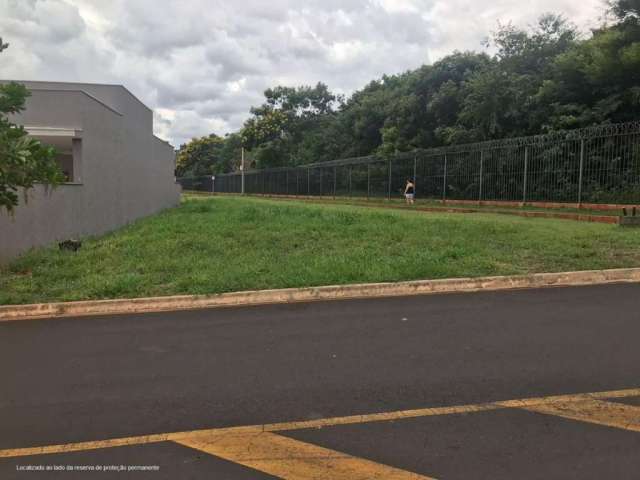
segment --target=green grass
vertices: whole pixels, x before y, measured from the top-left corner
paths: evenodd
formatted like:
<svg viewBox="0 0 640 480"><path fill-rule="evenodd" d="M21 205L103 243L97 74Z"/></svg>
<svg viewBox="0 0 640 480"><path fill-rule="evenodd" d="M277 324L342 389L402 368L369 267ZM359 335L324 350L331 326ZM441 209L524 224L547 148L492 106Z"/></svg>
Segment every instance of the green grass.
<svg viewBox="0 0 640 480"><path fill-rule="evenodd" d="M78 253L62 252L55 248L33 250L0 271L0 304L7 304L180 294L193 294L301 286L543 272L640 266L640 230L626 229L611 225L544 219L533 219L477 213L469 215L419 212L340 205L322 205L289 201L231 197L185 198L179 207L137 222L109 235L85 240Z"/></svg>
<svg viewBox="0 0 640 480"><path fill-rule="evenodd" d="M452 203L442 204L441 202L431 199L423 199L419 198L414 202L417 207L439 208L443 210L476 210L484 212L544 212L552 214L569 213L578 213L583 215L612 216L620 216L623 210L598 210L582 208L580 209L567 206L560 208L548 208L530 205L522 206L505 206L477 205L473 204L463 205ZM312 203L349 205L376 206L402 206L406 204L405 199L396 197L389 199L381 197L372 197L368 200L364 197L348 197L336 196L335 198L328 196L323 197L307 198L300 198L301 201ZM190 192L185 195L189 197L204 196L212 196L207 193ZM279 197L271 197L275 200Z"/></svg>

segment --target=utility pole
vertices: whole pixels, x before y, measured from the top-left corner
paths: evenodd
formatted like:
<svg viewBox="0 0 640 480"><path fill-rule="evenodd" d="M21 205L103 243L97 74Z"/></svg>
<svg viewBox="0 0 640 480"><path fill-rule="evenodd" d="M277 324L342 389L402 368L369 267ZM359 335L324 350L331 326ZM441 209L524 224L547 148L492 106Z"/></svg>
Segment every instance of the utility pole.
<svg viewBox="0 0 640 480"><path fill-rule="evenodd" d="M245 187L244 158L244 147L241 147L241 164L240 168L241 172L241 194L244 195L245 193Z"/></svg>

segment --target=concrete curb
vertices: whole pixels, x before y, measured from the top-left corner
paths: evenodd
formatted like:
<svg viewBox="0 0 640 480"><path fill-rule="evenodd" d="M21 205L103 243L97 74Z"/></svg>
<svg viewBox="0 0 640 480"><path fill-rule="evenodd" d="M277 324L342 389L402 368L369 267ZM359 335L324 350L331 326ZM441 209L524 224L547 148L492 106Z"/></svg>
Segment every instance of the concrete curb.
<svg viewBox="0 0 640 480"><path fill-rule="evenodd" d="M560 286L577 286L616 283L640 282L640 268L536 274L528 275L410 281L394 283L378 283L343 285L237 292L207 295L188 295L146 298L124 299L0 306L0 321L10 321L57 317L141 313L238 306L367 298L463 292L489 291Z"/></svg>

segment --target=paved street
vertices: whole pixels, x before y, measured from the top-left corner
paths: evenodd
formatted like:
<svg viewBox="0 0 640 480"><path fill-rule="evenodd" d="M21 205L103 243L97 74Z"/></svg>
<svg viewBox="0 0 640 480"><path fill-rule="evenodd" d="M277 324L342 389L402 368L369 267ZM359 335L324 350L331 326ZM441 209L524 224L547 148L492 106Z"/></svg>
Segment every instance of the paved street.
<svg viewBox="0 0 640 480"><path fill-rule="evenodd" d="M342 478L440 479L639 478L640 466L640 285L618 285L362 300L0 323L0 478L122 478L183 479ZM64 469L68 466L76 471L31 471L28 467ZM119 472L91 471L97 467L125 469Z"/></svg>

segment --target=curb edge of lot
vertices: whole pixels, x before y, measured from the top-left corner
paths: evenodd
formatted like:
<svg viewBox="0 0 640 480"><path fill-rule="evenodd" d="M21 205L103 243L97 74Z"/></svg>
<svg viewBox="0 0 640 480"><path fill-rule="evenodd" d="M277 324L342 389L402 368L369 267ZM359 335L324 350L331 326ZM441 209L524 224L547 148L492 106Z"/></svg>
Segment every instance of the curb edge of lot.
<svg viewBox="0 0 640 480"><path fill-rule="evenodd" d="M535 274L525 275L407 281L392 283L374 283L324 286L236 292L206 295L188 295L123 299L66 302L0 306L0 322L49 318L142 313L270 304L320 301L434 294L508 290L531 288L596 285L615 283L631 283L640 282L640 268L617 269Z"/></svg>

